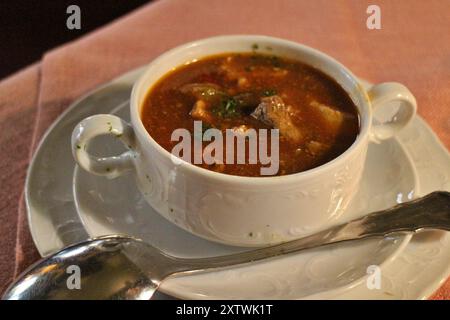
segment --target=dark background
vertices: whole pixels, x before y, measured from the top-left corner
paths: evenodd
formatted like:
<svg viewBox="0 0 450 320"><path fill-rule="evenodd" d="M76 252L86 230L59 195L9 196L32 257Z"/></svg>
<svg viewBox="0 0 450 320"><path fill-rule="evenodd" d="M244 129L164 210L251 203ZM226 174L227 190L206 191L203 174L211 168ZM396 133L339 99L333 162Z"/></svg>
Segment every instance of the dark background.
<svg viewBox="0 0 450 320"><path fill-rule="evenodd" d="M40 59L44 53L50 49L79 37L127 13L150 1L150 0L56 0L0 0L0 79ZM78 5L81 10L81 30L70 30L65 26L68 15L66 11L67 7L73 4Z"/></svg>

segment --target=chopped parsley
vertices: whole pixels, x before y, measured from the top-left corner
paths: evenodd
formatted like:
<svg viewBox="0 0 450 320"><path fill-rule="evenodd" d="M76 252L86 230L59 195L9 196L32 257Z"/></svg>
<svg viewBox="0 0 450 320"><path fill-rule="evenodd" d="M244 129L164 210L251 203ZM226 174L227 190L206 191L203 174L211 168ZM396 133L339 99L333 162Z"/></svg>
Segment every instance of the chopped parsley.
<svg viewBox="0 0 450 320"><path fill-rule="evenodd" d="M269 59L271 63L274 67L280 67L281 65L281 63L279 57L278 57L274 55L272 56L270 56Z"/></svg>
<svg viewBox="0 0 450 320"><path fill-rule="evenodd" d="M267 89L262 92L263 96L270 97L268 96L273 96L277 94L277 91L274 89Z"/></svg>
<svg viewBox="0 0 450 320"><path fill-rule="evenodd" d="M238 102L232 97L228 97L226 98L221 100L220 104L215 108L213 110L214 113L221 117L223 117L227 118L237 116L239 112L238 111Z"/></svg>

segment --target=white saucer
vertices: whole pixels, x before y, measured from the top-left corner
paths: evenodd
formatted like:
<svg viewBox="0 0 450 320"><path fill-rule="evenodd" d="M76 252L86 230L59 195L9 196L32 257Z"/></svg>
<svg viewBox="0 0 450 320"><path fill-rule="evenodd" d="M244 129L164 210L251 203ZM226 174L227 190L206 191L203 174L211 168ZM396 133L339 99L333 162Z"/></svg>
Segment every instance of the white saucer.
<svg viewBox="0 0 450 320"><path fill-rule="evenodd" d="M74 192L83 226L76 214L71 193L71 174L74 164L70 154L69 137L73 126L81 119L91 114L111 112L114 107L123 104L115 111L123 117L127 118L127 109L123 103L127 98L132 84L141 71L137 70L127 74L81 99L52 126L40 146L30 167L27 181L26 198L32 235L41 254L48 254L64 246L91 236L113 233L128 233L144 239L174 255L183 256L205 256L234 252L243 249L224 246L197 238L174 226L154 212L143 200L134 186L131 176L108 180L90 175L81 170L76 171L74 177ZM433 239L409 244L406 251L419 246L425 249L412 251L412 257L406 256L402 250L407 244L409 237L397 237L381 240L373 240L311 250L291 256L242 268L195 276L172 278L163 283L161 290L175 296L185 298L227 299L236 298L290 298L420 298L432 293L442 279L447 275L450 258L448 234L433 232ZM361 189L350 209L354 216L387 207L412 197L414 192L418 193L419 182L424 193L439 189L449 189L450 157L423 122L419 117L402 134L399 140L391 140L379 145L371 145ZM381 290L369 291L365 284L366 269L371 264L381 265L383 277L402 269L400 276L386 278ZM424 281L426 274L416 280L417 289L405 291L408 277L414 275L406 271L415 267L415 262L436 268L433 280ZM423 259L431 251L436 253L433 261L427 261ZM437 172L430 163L444 169ZM440 261L440 265L432 265L434 260ZM426 147L430 152L422 152ZM413 156L411 161L408 154Z"/></svg>
<svg viewBox="0 0 450 320"><path fill-rule="evenodd" d="M409 236L359 242L314 250L279 259L242 268L187 277L171 279L163 283L161 290L178 297L187 298L261 299L268 298L297 299L321 292L342 290L358 281L364 280L368 265L380 265L394 258L408 242ZM112 180L93 175L77 167L74 176L74 197L78 213L90 237L112 234L129 234L150 243L175 256L192 257L221 255L246 249L221 245L196 237L177 227L162 217L148 205L135 186L134 177L130 175ZM349 209L349 216L355 217L362 214L391 206L400 201L410 198L417 188L417 180L414 169L400 143L394 139L379 145L371 144L360 190ZM113 143L114 139L104 137L92 142L90 148L103 155L119 154L124 151L120 143ZM112 112L129 122L129 106L127 102ZM278 287L282 290L273 290Z"/></svg>

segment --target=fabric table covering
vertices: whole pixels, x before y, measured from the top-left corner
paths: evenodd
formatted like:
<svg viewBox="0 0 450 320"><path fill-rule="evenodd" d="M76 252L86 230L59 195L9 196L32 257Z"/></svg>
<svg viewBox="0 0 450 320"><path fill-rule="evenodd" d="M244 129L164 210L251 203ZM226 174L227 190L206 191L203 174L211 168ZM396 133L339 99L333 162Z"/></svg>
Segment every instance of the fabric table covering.
<svg viewBox="0 0 450 320"><path fill-rule="evenodd" d="M0 210L0 293L25 268L38 259L39 255L32 241L27 223L23 192L26 170L37 144L49 126L73 101L85 93L127 71L145 64L172 47L197 39L224 34L262 34L296 41L318 49L336 58L360 77L375 83L386 81L397 81L407 86L417 98L419 113L432 127L446 147L450 148L450 0L373 1L359 0L307 0L160 0L149 4L75 41L54 49L44 55L41 60L0 82ZM376 3L381 9L381 30L369 30L366 25L367 7ZM450 279L430 298L435 299L450 299Z"/></svg>

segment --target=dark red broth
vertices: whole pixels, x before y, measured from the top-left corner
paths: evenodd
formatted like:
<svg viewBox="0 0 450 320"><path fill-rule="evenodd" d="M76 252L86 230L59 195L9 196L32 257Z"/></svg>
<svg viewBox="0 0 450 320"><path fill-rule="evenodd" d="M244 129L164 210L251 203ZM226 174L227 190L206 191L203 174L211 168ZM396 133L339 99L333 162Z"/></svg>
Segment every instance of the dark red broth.
<svg viewBox="0 0 450 320"><path fill-rule="evenodd" d="M257 54L253 52L211 56L179 67L162 77L149 91L144 102L141 116L145 127L149 133L162 147L171 152L177 141L171 141L171 134L175 129L185 128L192 132L194 120L202 120L204 128L216 128L223 131L234 128L248 129L273 128L280 128L279 153L279 175L298 173L321 165L339 156L355 141L359 131L359 119L356 107L346 92L332 79L320 71L300 62L275 56ZM260 176L261 164L217 164L213 165L201 164L199 166L222 173L243 176Z"/></svg>

